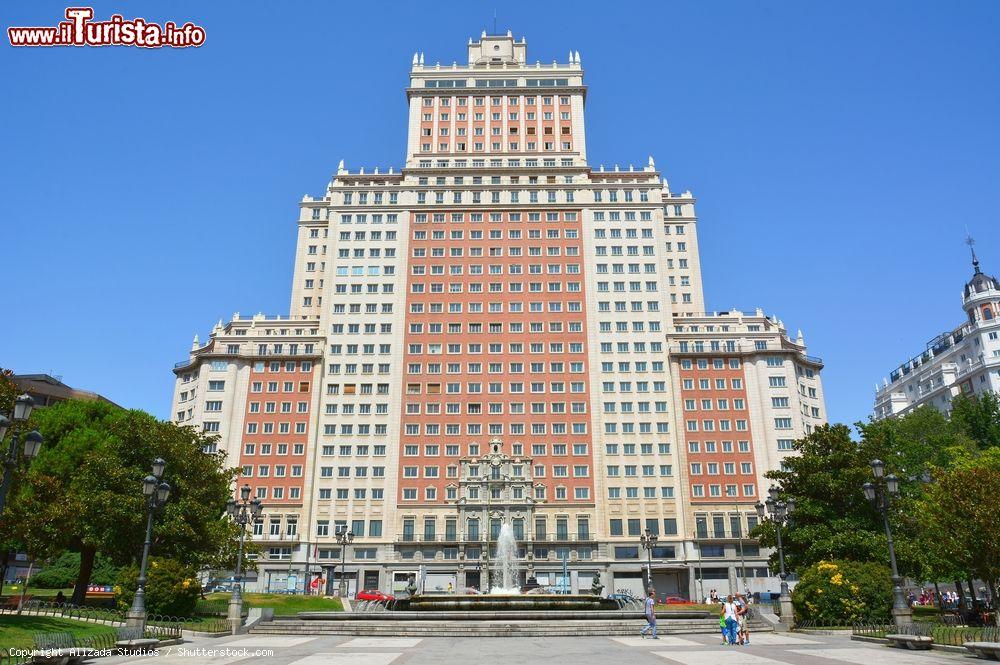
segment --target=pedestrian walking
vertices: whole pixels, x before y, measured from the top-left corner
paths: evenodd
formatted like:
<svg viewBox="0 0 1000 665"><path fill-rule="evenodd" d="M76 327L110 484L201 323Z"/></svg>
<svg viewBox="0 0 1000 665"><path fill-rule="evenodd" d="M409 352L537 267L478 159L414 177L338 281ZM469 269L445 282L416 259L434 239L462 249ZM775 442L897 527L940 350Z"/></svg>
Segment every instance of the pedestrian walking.
<svg viewBox="0 0 1000 665"><path fill-rule="evenodd" d="M648 624L639 632L644 640L647 633L651 631L652 639L659 639L657 633L657 624L655 612L655 591L650 589L645 600L645 616Z"/></svg>

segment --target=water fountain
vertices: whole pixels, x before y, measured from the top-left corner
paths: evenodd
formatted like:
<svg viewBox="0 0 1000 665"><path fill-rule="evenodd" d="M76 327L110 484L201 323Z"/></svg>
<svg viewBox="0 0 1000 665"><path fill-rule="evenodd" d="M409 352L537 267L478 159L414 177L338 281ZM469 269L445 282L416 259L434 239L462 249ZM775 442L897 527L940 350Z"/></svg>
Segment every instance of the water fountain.
<svg viewBox="0 0 1000 665"><path fill-rule="evenodd" d="M617 602L594 594L540 593L534 590L523 594L519 576L518 547L511 522L503 522L496 541L496 555L491 559L489 591L482 594L415 594L398 602L396 609L406 611L472 611L505 612L605 610L621 609Z"/></svg>
<svg viewBox="0 0 1000 665"><path fill-rule="evenodd" d="M517 543L514 537L513 527L508 521L502 524L497 542L496 557L496 571L499 575L499 580L491 580L492 584L489 593L493 595L515 595L520 593L520 588L518 575L517 550Z"/></svg>
<svg viewBox="0 0 1000 665"><path fill-rule="evenodd" d="M531 635L588 635L631 634L637 629L643 616L641 601L629 603L601 596L603 585L595 577L588 591L570 594L567 586L557 589L539 586L532 576L521 586L517 543L512 523L504 521L495 540L495 550L491 557L482 559L483 584L490 586L486 592L450 593L438 592L420 593L415 577L411 577L406 596L384 603L359 603L353 612L302 612L298 614L299 632L321 631L355 635L388 634L403 636L453 636L457 634L486 636ZM671 618L685 622L697 631L717 631L717 622L707 611L671 612ZM566 558L562 575L566 576Z"/></svg>

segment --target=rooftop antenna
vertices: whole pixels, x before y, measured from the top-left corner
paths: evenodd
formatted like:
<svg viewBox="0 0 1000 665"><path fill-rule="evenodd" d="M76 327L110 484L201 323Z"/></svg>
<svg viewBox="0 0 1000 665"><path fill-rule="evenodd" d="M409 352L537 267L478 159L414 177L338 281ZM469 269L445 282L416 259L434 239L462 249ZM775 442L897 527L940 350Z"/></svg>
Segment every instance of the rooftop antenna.
<svg viewBox="0 0 1000 665"><path fill-rule="evenodd" d="M498 34L497 29L497 12L495 8L494 10L493 25L494 29L493 34Z"/></svg>
<svg viewBox="0 0 1000 665"><path fill-rule="evenodd" d="M969 232L967 226L966 229L967 233L965 243L970 247L970 251L972 256L972 261L975 273L978 274L981 272L979 266L979 262L974 249L975 240L974 239Z"/></svg>

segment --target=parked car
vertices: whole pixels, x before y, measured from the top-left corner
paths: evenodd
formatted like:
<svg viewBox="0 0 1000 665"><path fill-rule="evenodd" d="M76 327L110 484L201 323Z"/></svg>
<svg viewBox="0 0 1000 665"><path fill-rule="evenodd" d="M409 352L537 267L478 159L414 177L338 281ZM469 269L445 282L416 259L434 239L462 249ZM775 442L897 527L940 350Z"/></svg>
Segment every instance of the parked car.
<svg viewBox="0 0 1000 665"><path fill-rule="evenodd" d="M661 598L660 603L668 605L674 604L679 605L684 605L695 604L694 601L689 600L685 598L678 596L665 596Z"/></svg>
<svg viewBox="0 0 1000 665"><path fill-rule="evenodd" d="M607 598L612 600L629 601L635 600L635 597L628 593L620 592L612 593L607 595Z"/></svg>
<svg viewBox="0 0 1000 665"><path fill-rule="evenodd" d="M384 593L377 589L366 589L356 593L355 598L357 600L385 602L395 600L394 596Z"/></svg>

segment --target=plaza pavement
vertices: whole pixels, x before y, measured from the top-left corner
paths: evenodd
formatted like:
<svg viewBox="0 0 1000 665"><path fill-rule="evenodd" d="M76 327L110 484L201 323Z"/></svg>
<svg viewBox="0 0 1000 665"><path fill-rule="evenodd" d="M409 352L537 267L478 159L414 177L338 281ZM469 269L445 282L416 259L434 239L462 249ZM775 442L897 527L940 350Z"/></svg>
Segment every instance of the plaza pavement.
<svg viewBox="0 0 1000 665"><path fill-rule="evenodd" d="M661 636L658 641L637 637L469 638L423 638L251 635L229 638L195 639L178 646L163 649L155 656L106 658L93 662L99 665L232 665L444 665L452 663L464 665L515 665L526 664L565 665L601 664L648 665L951 665L975 663L964 655L941 652L915 652L849 640L849 636L763 634L753 635L750 647L721 646L721 637L706 635Z"/></svg>

